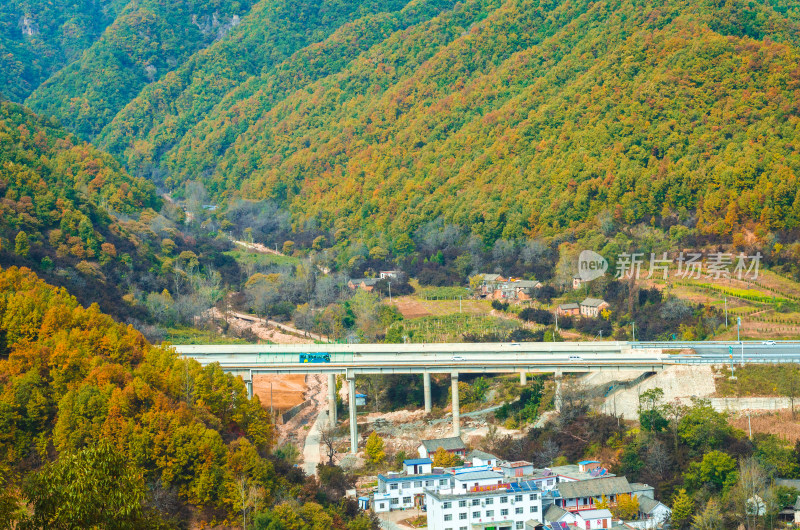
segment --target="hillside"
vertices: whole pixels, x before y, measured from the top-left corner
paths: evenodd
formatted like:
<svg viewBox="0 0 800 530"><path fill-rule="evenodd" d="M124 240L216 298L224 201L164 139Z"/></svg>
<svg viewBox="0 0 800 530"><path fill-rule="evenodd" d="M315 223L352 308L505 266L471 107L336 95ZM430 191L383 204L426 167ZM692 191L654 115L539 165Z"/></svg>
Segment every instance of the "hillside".
<svg viewBox="0 0 800 530"><path fill-rule="evenodd" d="M55 116L85 139L92 139L141 92L158 101L154 117L147 117L141 103L135 103L126 112L134 112L134 121L118 120L122 127L147 127L147 119L170 117L178 109L177 123L171 125L173 135L180 134L180 124L220 100L219 96L232 89L247 78L273 66L301 48L321 39L362 10L374 10L378 2L302 1L240 1L224 0L206 1L188 0L166 3L150 0L131 3L101 37L81 58L56 74L30 96L25 103L36 111Z"/></svg>
<svg viewBox="0 0 800 530"><path fill-rule="evenodd" d="M169 92L181 75L152 84L103 131L99 142L124 159L133 172L144 171L175 187L199 177L217 197L268 198L292 209L297 227L312 218L320 228L391 234L393 238L437 217L467 228L487 241L561 232L577 227L648 222L666 229L679 222L728 240L736 227L764 232L797 229L800 218L797 141L800 40L796 13L782 3L702 2L689 9L679 1L662 4L625 0L602 2L560 2L471 0L424 18L417 14L425 3L414 3L394 16L376 15L342 28L325 41L297 53L274 68L239 77L223 98L217 90L196 109L156 114L155 121L139 127L138 113L167 106L184 92ZM370 47L345 47L356 34L363 35ZM206 55L216 71L225 68L225 58ZM308 65L309 53L319 60Z"/></svg>
<svg viewBox="0 0 800 530"><path fill-rule="evenodd" d="M20 103L44 81L56 72L79 57L102 33L107 26L112 23L125 4L126 0L71 1L59 0L46 2L40 1L6 0L0 4L0 96Z"/></svg>
<svg viewBox="0 0 800 530"><path fill-rule="evenodd" d="M82 55L80 59L63 68L35 90L25 103L37 112L58 117L61 122L86 139L90 139L132 98L147 84L162 77L200 50L222 37L239 23L240 19L249 9L254 1L213 0L209 1L183 0L175 2L161 2L153 0L129 2L115 20Z"/></svg>
<svg viewBox="0 0 800 530"><path fill-rule="evenodd" d="M53 283L67 287L86 305L96 302L106 311L120 317L147 318L142 308L131 307L121 301L127 292L140 290L160 292L167 287L174 292L176 270L190 278L192 274L210 272L209 263L226 276L229 266L238 274L235 263L221 253L229 247L221 243L196 238L179 230L180 225L156 212L160 211L180 221L182 212L170 212L156 194L154 185L144 178L131 176L113 157L78 139L51 119L36 115L21 105L0 101L0 266L16 265L30 267Z"/></svg>
<svg viewBox="0 0 800 530"><path fill-rule="evenodd" d="M0 347L0 487L0 526L7 527L16 516L30 527L188 528L191 523L240 521L244 510L250 515L269 509L274 517L291 516L295 521L324 528L370 528L370 521L346 502L338 503L344 490L334 499L332 490L304 484L304 476L286 464L269 456L274 440L274 427L257 398L249 399L243 381L221 371L218 365L202 368L194 361L182 361L172 352L150 346L136 329L116 323L94 305L85 309L64 290L45 284L27 269L0 269L0 320L3 332ZM8 503L27 502L30 510L20 514L8 509ZM93 462L86 473L78 466Z"/></svg>

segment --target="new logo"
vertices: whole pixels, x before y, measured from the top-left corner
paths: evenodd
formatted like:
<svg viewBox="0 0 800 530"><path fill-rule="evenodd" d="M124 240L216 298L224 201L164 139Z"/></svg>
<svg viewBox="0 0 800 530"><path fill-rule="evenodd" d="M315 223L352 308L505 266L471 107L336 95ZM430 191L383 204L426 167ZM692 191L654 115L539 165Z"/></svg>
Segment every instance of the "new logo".
<svg viewBox="0 0 800 530"><path fill-rule="evenodd" d="M582 280L587 282L600 277L608 270L608 262L602 255L590 250L585 250L580 253L578 261L578 275Z"/></svg>

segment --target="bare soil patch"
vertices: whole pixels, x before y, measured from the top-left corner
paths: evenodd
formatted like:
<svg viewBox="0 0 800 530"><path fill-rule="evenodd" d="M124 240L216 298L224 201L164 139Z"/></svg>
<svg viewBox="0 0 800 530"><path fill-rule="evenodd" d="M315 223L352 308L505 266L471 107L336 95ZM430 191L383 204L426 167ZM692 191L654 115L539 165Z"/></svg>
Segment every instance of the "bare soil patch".
<svg viewBox="0 0 800 530"><path fill-rule="evenodd" d="M305 400L304 395L307 389L306 376L302 374L256 374L253 378L253 391L259 398L263 407L270 408L270 404L277 412L283 412L301 403Z"/></svg>
<svg viewBox="0 0 800 530"><path fill-rule="evenodd" d="M796 415L794 418L790 410L783 410L781 411L773 411L761 413L751 413L750 424L751 424L753 433L763 433L774 434L792 444L800 439L800 411L796 410ZM748 433L748 418L746 413L730 421L733 426Z"/></svg>
<svg viewBox="0 0 800 530"><path fill-rule="evenodd" d="M394 304L405 318L409 319L425 317L431 315L421 302L411 297L399 297L394 299Z"/></svg>

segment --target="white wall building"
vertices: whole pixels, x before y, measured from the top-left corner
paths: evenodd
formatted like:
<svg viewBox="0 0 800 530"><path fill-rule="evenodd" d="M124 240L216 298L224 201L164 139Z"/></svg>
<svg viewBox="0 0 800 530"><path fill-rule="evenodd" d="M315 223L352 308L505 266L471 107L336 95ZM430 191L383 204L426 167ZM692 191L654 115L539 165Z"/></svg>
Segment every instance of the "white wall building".
<svg viewBox="0 0 800 530"><path fill-rule="evenodd" d="M487 471L472 473L462 473L462 477L454 476L454 487L450 490L426 491L427 519L429 530L479 530L490 528L498 530L522 530L525 526L525 522L532 519L539 520L543 519L542 510L541 492L533 481L505 482L501 473Z"/></svg>
<svg viewBox="0 0 800 530"><path fill-rule="evenodd" d="M449 473L437 473L414 474L389 473L385 476L379 474L377 491L373 496L373 511L378 512L384 512L394 510L411 508L415 506L422 506L425 502L425 491L429 489L436 490L443 488L450 490L452 486L451 479L453 475ZM413 467L414 463L407 466L404 461L404 468Z"/></svg>

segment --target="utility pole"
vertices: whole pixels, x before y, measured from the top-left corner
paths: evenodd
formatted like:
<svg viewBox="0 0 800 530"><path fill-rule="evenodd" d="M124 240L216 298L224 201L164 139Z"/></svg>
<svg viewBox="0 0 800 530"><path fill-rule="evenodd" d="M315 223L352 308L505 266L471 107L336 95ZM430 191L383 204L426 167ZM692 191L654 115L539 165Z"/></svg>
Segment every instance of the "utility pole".
<svg viewBox="0 0 800 530"><path fill-rule="evenodd" d="M726 330L728 327L728 316L727 301L727 297L724 298L725 316L725 322Z"/></svg>
<svg viewBox="0 0 800 530"><path fill-rule="evenodd" d="M635 336L635 322L632 322L632 342L634 342L636 341Z"/></svg>
<svg viewBox="0 0 800 530"><path fill-rule="evenodd" d="M739 340L741 347L741 366L744 366L744 355L743 342L740 338L740 333L741 317L737 317L737 340Z"/></svg>
<svg viewBox="0 0 800 530"><path fill-rule="evenodd" d="M390 306L392 303L391 286L391 281L388 281L388 287L390 302Z"/></svg>

